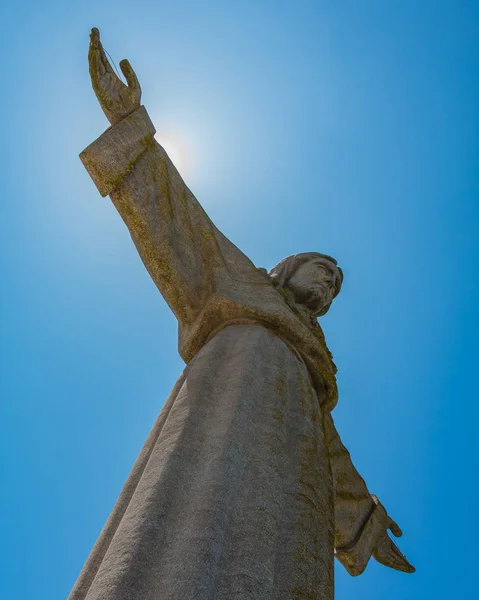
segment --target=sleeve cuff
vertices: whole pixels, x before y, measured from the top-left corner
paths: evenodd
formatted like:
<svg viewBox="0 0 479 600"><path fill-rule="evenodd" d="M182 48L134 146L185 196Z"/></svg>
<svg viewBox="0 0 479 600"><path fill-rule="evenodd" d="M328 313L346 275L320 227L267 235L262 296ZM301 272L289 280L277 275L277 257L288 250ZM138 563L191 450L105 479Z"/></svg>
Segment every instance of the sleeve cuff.
<svg viewBox="0 0 479 600"><path fill-rule="evenodd" d="M140 107L117 124L107 130L80 154L80 158L100 193L104 197L110 194L115 188L119 186L132 170L139 157L144 153L155 133L155 129L144 106Z"/></svg>
<svg viewBox="0 0 479 600"><path fill-rule="evenodd" d="M386 511L383 506L375 496L371 495L374 502L373 510L364 525L357 538L350 544L344 547L335 549L335 556L344 566L350 575L356 576L361 574L365 569L380 536L387 530L389 519Z"/></svg>

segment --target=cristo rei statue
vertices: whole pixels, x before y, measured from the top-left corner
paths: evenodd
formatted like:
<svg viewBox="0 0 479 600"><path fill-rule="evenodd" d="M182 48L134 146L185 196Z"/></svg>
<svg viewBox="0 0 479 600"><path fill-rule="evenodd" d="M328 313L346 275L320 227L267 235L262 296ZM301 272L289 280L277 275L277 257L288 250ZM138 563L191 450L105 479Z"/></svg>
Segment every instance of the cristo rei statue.
<svg viewBox="0 0 479 600"><path fill-rule="evenodd" d="M114 73L102 47L98 29L92 29L88 64L95 95L112 126L79 155L102 196L109 196L127 226L140 257L179 323L179 353L187 365L171 392L70 595L69 600L331 600L334 596L334 556L353 576L363 572L371 556L384 565L407 573L414 570L387 533L402 534L377 497L369 493L336 430L330 413L337 403L336 369L316 317L326 314L342 283L343 275L334 258L314 251L287 257L269 272L257 267L215 227L179 174L163 148L154 139L155 129L140 101L141 88L129 61L120 62L127 86Z"/></svg>

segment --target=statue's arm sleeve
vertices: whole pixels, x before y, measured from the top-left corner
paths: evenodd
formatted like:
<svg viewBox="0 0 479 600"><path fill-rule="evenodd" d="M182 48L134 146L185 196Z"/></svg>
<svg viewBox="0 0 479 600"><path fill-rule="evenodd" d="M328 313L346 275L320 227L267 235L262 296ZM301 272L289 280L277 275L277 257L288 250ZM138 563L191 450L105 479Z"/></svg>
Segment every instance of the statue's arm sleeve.
<svg viewBox="0 0 479 600"><path fill-rule="evenodd" d="M335 555L351 575L358 575L363 572L380 535L384 533L387 528L387 513L374 495L370 494L364 480L353 465L349 452L343 444L329 412L325 418L325 426L333 480L334 494L335 538Z"/></svg>
<svg viewBox="0 0 479 600"><path fill-rule="evenodd" d="M154 139L155 130L143 105L120 122L110 128L79 155L102 196L109 195L128 228L134 242L147 270L182 326L189 326L194 320L214 291L219 279L224 278L232 261L252 269L254 265L228 240L219 232L186 185L165 151Z"/></svg>

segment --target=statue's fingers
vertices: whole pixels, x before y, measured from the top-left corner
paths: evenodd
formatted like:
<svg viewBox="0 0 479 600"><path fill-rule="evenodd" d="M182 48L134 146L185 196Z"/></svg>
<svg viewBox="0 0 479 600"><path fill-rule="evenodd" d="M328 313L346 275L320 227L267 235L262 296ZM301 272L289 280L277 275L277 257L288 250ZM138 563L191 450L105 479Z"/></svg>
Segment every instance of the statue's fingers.
<svg viewBox="0 0 479 600"><path fill-rule="evenodd" d="M412 573L416 572L416 568L410 563L405 558L405 564L406 562L404 569L401 569L405 572L408 573Z"/></svg>
<svg viewBox="0 0 479 600"><path fill-rule="evenodd" d="M105 68L102 61L99 48L93 40L90 44L88 56L90 74L93 80L98 79L106 73Z"/></svg>
<svg viewBox="0 0 479 600"><path fill-rule="evenodd" d="M90 68L90 73L92 76L96 75L97 77L104 75L106 71L102 60L101 53L100 31L96 28L92 28L90 35L90 43L88 56Z"/></svg>
<svg viewBox="0 0 479 600"><path fill-rule="evenodd" d="M101 76L107 72L114 74L113 68L111 66L100 40L100 31L96 28L92 28L90 35L90 44L89 57L93 57L98 64L99 69Z"/></svg>
<svg viewBox="0 0 479 600"><path fill-rule="evenodd" d="M101 43L99 43L98 50L99 48L99 53L101 62L105 71L111 73L116 76L116 75L107 57L104 49Z"/></svg>
<svg viewBox="0 0 479 600"><path fill-rule="evenodd" d="M409 563L406 557L400 550L396 544L391 540L391 546L388 554L391 558L391 560L395 562L395 568L402 571L409 572L414 572L415 568Z"/></svg>
<svg viewBox="0 0 479 600"><path fill-rule="evenodd" d="M411 573L415 572L415 568L411 565L405 556L401 553L396 546L389 554L389 559L391 562L391 566L396 569L404 572Z"/></svg>
<svg viewBox="0 0 479 600"><path fill-rule="evenodd" d="M91 45L98 47L100 42L100 34L99 29L95 27L91 29L90 37Z"/></svg>
<svg viewBox="0 0 479 600"><path fill-rule="evenodd" d="M142 91L137 77L131 65L127 59L123 59L120 63L120 67L123 74L124 75L129 87L133 90Z"/></svg>

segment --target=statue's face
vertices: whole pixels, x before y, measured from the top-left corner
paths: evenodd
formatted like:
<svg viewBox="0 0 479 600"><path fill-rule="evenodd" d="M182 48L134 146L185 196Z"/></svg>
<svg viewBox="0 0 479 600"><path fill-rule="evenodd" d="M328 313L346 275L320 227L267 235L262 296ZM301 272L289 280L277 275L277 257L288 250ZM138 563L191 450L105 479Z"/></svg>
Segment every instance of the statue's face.
<svg viewBox="0 0 479 600"><path fill-rule="evenodd" d="M294 293L297 302L305 305L312 310L313 313L317 314L333 300L340 285L341 280L339 271L336 265L326 258L318 257L308 261L300 266L286 284L286 287Z"/></svg>

